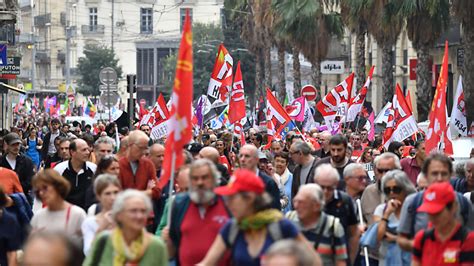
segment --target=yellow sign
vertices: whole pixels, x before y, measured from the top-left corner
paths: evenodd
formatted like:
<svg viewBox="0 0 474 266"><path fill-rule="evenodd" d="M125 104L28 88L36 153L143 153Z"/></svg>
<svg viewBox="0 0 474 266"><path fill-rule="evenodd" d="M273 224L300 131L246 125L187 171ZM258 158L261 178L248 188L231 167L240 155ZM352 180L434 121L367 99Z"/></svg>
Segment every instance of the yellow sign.
<svg viewBox="0 0 474 266"><path fill-rule="evenodd" d="M64 83L62 83L58 85L58 91L61 93L65 93L66 91L66 84Z"/></svg>

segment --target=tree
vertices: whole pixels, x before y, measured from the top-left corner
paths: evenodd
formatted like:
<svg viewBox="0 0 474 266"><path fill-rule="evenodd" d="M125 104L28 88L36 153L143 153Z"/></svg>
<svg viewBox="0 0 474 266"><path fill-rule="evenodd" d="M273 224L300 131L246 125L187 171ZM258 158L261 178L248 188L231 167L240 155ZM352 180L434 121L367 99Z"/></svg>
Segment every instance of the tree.
<svg viewBox="0 0 474 266"><path fill-rule="evenodd" d="M330 5L323 0L313 1L315 0L274 0L272 6L279 19L275 23L277 34L285 36L290 40L296 48L294 55L295 58L299 49L303 54L312 64L312 79L315 86L319 91L321 84L321 79L320 64L327 54L329 44L333 36L341 37L343 33L343 26L341 17L339 13L332 9L335 5Z"/></svg>
<svg viewBox="0 0 474 266"><path fill-rule="evenodd" d="M404 19L400 16L397 8L398 6L395 0L379 0L373 1L368 5L368 10L371 15L368 18L368 31L374 38L382 51L382 64L381 71L383 84L382 82L383 101L384 105L387 101L392 101L394 90L393 64L392 57L392 49L396 42L403 26Z"/></svg>
<svg viewBox="0 0 474 266"><path fill-rule="evenodd" d="M423 1L404 0L401 2L400 13L407 20L407 29L408 37L417 53L417 97L417 103L418 117L419 121L423 121L427 119L431 105L426 103L432 103L431 76L429 66L429 62L430 56L429 52L443 31L448 27L449 21L449 0L429 1Z"/></svg>
<svg viewBox="0 0 474 266"><path fill-rule="evenodd" d="M243 75L245 89L246 93L254 87L251 83L247 83L252 80L247 71L252 70L252 59L249 58L242 43L235 39L239 35L226 30L226 41L224 41L224 36L223 31L220 25L213 24L193 23L193 55L194 73L193 71L194 100L202 95L206 95L210 77L213 70L216 55L219 44L224 42L225 46L233 57L235 66L240 59L244 71ZM176 52L169 55L164 61L163 67L165 76L164 86L171 88L173 85L176 63Z"/></svg>
<svg viewBox="0 0 474 266"><path fill-rule="evenodd" d="M470 0L452 0L451 2L454 13L462 24L463 35L464 56L464 62L462 70L463 76L463 86L465 99L466 105L466 110L468 125L474 122L474 101L474 14L474 1Z"/></svg>
<svg viewBox="0 0 474 266"><path fill-rule="evenodd" d="M370 16L368 9L368 0L335 0L336 2L340 2L341 12L341 16L344 23L352 33L356 34L356 42L355 46L356 54L356 74L357 82L356 87L357 89L361 88L365 81L366 77L365 53L366 49L365 44L365 37L367 33L367 17Z"/></svg>
<svg viewBox="0 0 474 266"><path fill-rule="evenodd" d="M118 59L116 59L113 51L107 47L103 45L87 44L84 48L83 52L85 56L78 59L78 69L80 77L79 82L78 91L84 94L84 95L97 96L100 94L99 86L101 83L99 79L99 74L101 69L105 67L111 67L116 70L118 78L119 80L122 75L122 68L118 64Z"/></svg>

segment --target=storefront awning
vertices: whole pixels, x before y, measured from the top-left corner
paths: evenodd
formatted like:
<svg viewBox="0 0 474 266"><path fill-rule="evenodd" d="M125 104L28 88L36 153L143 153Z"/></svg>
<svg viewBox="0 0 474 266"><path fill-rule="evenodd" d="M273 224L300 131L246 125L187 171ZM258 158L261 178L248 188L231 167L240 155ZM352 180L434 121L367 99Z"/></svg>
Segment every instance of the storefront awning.
<svg viewBox="0 0 474 266"><path fill-rule="evenodd" d="M26 94L26 91L23 90L14 86L6 84L2 82L0 82L0 86L5 88L6 89L14 91L21 94Z"/></svg>

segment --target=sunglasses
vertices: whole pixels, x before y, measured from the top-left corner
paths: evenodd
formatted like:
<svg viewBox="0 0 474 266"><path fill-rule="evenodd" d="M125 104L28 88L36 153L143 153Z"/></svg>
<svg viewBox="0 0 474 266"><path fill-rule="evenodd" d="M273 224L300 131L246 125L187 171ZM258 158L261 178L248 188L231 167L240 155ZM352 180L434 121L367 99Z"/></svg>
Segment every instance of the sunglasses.
<svg viewBox="0 0 474 266"><path fill-rule="evenodd" d="M393 192L395 194L400 194L402 192L402 188L401 188L397 186L392 186L394 187L386 187L383 189L384 193L384 194L388 195Z"/></svg>

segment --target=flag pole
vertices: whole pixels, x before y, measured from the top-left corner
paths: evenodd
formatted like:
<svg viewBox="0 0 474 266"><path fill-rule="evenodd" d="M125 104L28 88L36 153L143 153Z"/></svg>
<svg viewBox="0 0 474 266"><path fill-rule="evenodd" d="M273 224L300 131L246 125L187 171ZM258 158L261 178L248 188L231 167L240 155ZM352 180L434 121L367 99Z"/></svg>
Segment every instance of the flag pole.
<svg viewBox="0 0 474 266"><path fill-rule="evenodd" d="M171 225L171 221L173 205L174 200L173 193L174 184L175 174L175 164L176 156L175 152L172 152L172 157L171 166L169 190L168 194L170 195L169 198L169 204L167 222L167 226L169 226Z"/></svg>
<svg viewBox="0 0 474 266"><path fill-rule="evenodd" d="M292 122L293 124L302 137L305 142L307 141L305 136L300 130L296 124L293 120L291 120L291 124Z"/></svg>

